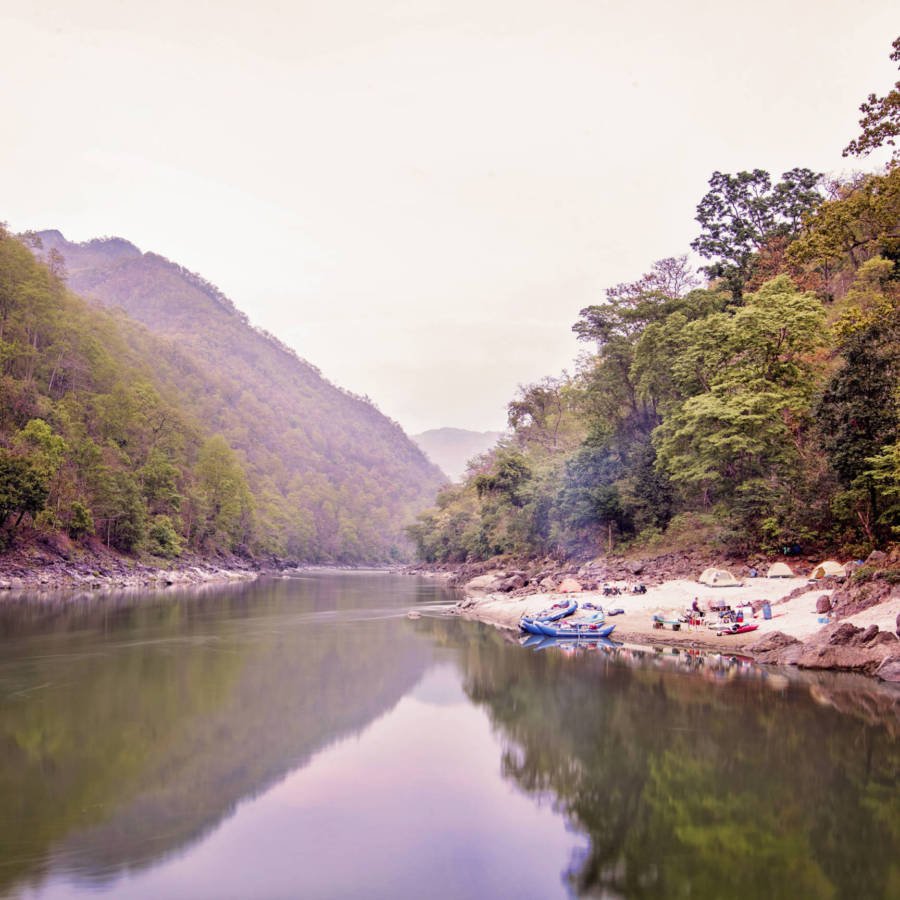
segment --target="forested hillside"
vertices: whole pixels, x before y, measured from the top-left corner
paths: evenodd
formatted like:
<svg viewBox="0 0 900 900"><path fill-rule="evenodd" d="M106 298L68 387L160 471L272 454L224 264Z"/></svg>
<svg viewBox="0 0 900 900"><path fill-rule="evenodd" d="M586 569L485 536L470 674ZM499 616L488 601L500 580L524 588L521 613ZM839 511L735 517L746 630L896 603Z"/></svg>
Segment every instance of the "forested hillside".
<svg viewBox="0 0 900 900"><path fill-rule="evenodd" d="M443 478L406 435L368 402L339 390L272 337L256 331L222 294L194 274L117 238L73 246L55 232L28 236L29 248L4 230L0 234L0 519L3 543L9 544L23 524L49 533L62 528L75 540L93 535L117 549L176 556L186 547L201 551L275 552L306 561L376 562L401 557L406 543L402 527L431 497ZM76 296L65 283L73 284L114 309L107 311Z"/></svg>
<svg viewBox="0 0 900 900"><path fill-rule="evenodd" d="M690 247L709 264L695 272L686 255L654 262L638 281L609 288L604 302L583 309L573 328L588 348L574 377L550 378L523 388L507 409L511 433L461 485L444 488L436 504L410 530L425 561L456 561L505 554L591 555L613 547L706 546L719 551L777 550L787 545L824 545L861 555L900 536L900 169L897 151L884 170L833 181L801 167L774 178L762 170L713 174L695 213L700 232ZM862 107L861 134L844 153L857 156L894 142L900 132L900 81L886 97L870 96ZM900 38L891 57L900 63Z"/></svg>

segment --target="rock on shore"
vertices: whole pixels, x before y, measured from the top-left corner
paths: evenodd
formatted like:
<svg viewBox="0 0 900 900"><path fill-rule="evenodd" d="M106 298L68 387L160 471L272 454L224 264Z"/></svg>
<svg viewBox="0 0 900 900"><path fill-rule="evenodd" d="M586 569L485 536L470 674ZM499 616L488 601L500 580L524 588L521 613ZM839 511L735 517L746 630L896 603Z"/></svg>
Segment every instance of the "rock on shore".
<svg viewBox="0 0 900 900"><path fill-rule="evenodd" d="M15 548L0 555L0 591L35 591L114 587L157 587L254 578L264 572L277 572L295 567L298 563L274 558L258 560L233 555L209 557L188 554L171 561L149 557L137 559L106 548L101 542L94 540L78 546L58 535L20 542Z"/></svg>

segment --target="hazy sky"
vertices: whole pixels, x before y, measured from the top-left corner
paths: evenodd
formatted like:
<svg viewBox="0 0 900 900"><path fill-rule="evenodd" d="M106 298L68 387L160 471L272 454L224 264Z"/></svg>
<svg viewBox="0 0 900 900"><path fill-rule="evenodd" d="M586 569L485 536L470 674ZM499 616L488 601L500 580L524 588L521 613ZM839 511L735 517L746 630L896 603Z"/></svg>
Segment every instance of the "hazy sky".
<svg viewBox="0 0 900 900"><path fill-rule="evenodd" d="M751 3L576 0L375 0L209 0L46 0L40 4L0 0L0 77L4 94L0 151L0 216L14 229L57 227L74 241L114 233L187 266L220 286L253 321L278 335L342 386L367 395L411 432L444 425L483 429L504 427L505 405L518 385L570 367L578 349L570 330L580 308L601 298L605 286L637 278L655 258L685 252L697 229L692 216L712 171L764 167L777 174L798 164L833 173L846 167L839 151L857 132L857 107L869 91L887 92L897 75L888 57L900 20L893 0L763 0Z"/></svg>

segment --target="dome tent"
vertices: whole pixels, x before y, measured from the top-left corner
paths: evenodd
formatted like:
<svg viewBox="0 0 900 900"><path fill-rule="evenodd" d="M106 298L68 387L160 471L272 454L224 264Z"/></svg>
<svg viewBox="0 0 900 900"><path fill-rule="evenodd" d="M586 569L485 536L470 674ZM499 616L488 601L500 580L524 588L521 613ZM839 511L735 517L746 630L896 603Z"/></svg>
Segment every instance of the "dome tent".
<svg viewBox="0 0 900 900"><path fill-rule="evenodd" d="M846 568L842 565L834 560L827 560L814 567L811 575L811 579L819 579L831 577L834 578L841 578L846 577Z"/></svg>
<svg viewBox="0 0 900 900"><path fill-rule="evenodd" d="M782 578L795 577L794 573L786 563L782 562L776 562L770 566L767 572L767 578Z"/></svg>
<svg viewBox="0 0 900 900"><path fill-rule="evenodd" d="M706 569L700 576L698 580L701 584L718 587L731 586L740 586L742 583L726 570L711 567Z"/></svg>

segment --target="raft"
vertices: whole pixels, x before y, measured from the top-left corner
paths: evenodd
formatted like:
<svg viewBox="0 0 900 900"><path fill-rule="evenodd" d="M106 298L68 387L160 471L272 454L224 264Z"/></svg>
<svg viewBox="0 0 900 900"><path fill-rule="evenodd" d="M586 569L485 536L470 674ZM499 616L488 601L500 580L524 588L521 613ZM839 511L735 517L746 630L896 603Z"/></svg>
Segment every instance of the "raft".
<svg viewBox="0 0 900 900"><path fill-rule="evenodd" d="M549 637L572 639L576 638L596 639L608 637L615 629L615 624L607 625L590 623L568 623L557 626L549 623L536 623L542 632Z"/></svg>
<svg viewBox="0 0 900 900"><path fill-rule="evenodd" d="M523 616L520 621L520 629L532 634L542 634L541 630L536 630L536 624L540 622L544 623L557 621L574 613L578 607L578 602L572 599L555 604L533 616Z"/></svg>
<svg viewBox="0 0 900 900"><path fill-rule="evenodd" d="M736 622L734 623L722 623L721 626L715 627L716 633L720 636L726 634L738 634L750 632L757 630L759 626L758 624L752 624L748 623L744 624Z"/></svg>

